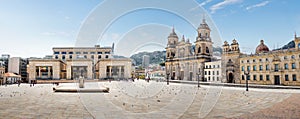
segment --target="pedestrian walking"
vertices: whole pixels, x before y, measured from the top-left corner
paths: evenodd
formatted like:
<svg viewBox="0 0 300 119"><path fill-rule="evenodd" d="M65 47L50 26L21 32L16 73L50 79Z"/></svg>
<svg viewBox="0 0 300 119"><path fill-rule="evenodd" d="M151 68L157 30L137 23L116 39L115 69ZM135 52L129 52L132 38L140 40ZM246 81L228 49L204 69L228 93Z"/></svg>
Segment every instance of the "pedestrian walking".
<svg viewBox="0 0 300 119"><path fill-rule="evenodd" d="M18 80L18 88L20 86L21 82L21 80Z"/></svg>

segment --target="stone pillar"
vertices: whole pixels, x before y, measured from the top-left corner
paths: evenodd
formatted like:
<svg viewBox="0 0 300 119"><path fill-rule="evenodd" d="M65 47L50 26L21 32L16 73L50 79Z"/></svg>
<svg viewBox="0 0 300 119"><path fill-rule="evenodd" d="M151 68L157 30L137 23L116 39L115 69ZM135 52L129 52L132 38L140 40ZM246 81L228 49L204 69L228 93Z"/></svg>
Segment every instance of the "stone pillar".
<svg viewBox="0 0 300 119"><path fill-rule="evenodd" d="M41 76L41 67L39 65L38 69L39 73L39 79Z"/></svg>
<svg viewBox="0 0 300 119"><path fill-rule="evenodd" d="M71 67L72 64L71 63L67 65L66 70L67 75L67 79L71 79L72 77L72 67L71 69L72 65Z"/></svg>
<svg viewBox="0 0 300 119"><path fill-rule="evenodd" d="M121 76L121 72L122 74L121 70L122 66L119 66L119 74L118 72L119 79Z"/></svg>
<svg viewBox="0 0 300 119"><path fill-rule="evenodd" d="M112 66L109 66L109 77L112 77Z"/></svg>
<svg viewBox="0 0 300 119"><path fill-rule="evenodd" d="M48 67L48 77L50 77L50 67Z"/></svg>

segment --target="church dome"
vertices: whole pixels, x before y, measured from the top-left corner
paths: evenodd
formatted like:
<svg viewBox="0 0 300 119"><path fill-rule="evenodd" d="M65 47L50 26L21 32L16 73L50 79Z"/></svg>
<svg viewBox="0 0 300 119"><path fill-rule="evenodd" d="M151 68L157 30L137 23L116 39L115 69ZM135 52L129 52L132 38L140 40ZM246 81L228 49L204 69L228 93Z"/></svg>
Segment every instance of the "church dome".
<svg viewBox="0 0 300 119"><path fill-rule="evenodd" d="M263 40L260 41L260 46L259 44L256 48L256 54L267 52L269 52L269 48L265 45Z"/></svg>
<svg viewBox="0 0 300 119"><path fill-rule="evenodd" d="M175 30L176 29L172 28L172 32L169 34L168 38L172 37L173 38L178 38L177 33L176 35Z"/></svg>
<svg viewBox="0 0 300 119"><path fill-rule="evenodd" d="M197 28L200 29L205 29L210 30L210 29L204 18L203 19L203 20L199 27Z"/></svg>

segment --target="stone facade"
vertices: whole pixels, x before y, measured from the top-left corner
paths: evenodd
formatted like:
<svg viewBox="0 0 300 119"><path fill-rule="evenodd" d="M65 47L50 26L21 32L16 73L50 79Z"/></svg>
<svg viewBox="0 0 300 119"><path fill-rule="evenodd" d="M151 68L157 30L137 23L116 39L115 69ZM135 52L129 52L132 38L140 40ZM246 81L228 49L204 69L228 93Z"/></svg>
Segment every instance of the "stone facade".
<svg viewBox="0 0 300 119"><path fill-rule="evenodd" d="M5 71L5 67L1 66L0 67L0 78L1 80L4 76Z"/></svg>
<svg viewBox="0 0 300 119"><path fill-rule="evenodd" d="M200 74L202 82L204 79L204 63L212 60L213 53L212 46L213 43L211 39L210 34L211 31L208 25L205 20L204 18L202 22L200 25L197 30L197 35L194 49L188 38L187 41L183 35L181 41L178 40L178 37L176 33L175 34L175 30L173 27L172 31L168 37L168 43L166 49L166 59L165 68L167 76L168 77L173 80L197 80L197 78Z"/></svg>
<svg viewBox="0 0 300 119"><path fill-rule="evenodd" d="M59 79L66 78L63 76L63 72L65 71L65 66L66 64L60 60L54 59L30 59L29 62L28 70L29 76L29 82L33 81L31 80L42 79ZM47 70L44 75L43 73L42 75L42 70L45 70L42 68L47 68L50 67L52 68L46 69Z"/></svg>
<svg viewBox="0 0 300 119"><path fill-rule="evenodd" d="M121 59L113 58L112 53L112 48L106 47L102 47L98 46L92 47L67 47L53 48L53 59L29 59L28 71L29 75L29 80L44 79L77 79L81 77L88 79L94 79L117 78L130 78L131 70L132 72L131 65L131 60L127 58ZM115 67L118 67L120 69L117 75L107 75L106 71L112 71L108 74L115 74ZM113 68L113 71L108 69L109 67Z"/></svg>
<svg viewBox="0 0 300 119"><path fill-rule="evenodd" d="M121 58L119 59L103 59L99 60L97 64L96 65L96 71L98 71L98 75L97 75L99 79L112 78L118 78L122 79L131 78L132 71L130 70L132 69L131 65L132 61L130 59L126 58Z"/></svg>
<svg viewBox="0 0 300 119"><path fill-rule="evenodd" d="M226 41L223 46L222 65L222 75L225 76L224 79L225 82L240 83L246 83L247 79L249 83L254 84L279 85L300 85L300 37L295 36L294 42L296 47L287 49L281 50L283 49L269 51L269 50L262 40L256 49L256 54L246 55L248 54L241 54L231 46L230 47ZM249 75L245 75L245 72L249 72Z"/></svg>

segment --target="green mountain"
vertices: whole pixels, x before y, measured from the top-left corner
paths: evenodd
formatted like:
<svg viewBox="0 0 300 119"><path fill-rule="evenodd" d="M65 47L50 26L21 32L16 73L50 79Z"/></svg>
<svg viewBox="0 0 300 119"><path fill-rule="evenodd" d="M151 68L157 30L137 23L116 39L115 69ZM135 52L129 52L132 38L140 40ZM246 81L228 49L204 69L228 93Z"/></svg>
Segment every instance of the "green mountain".
<svg viewBox="0 0 300 119"><path fill-rule="evenodd" d="M130 58L134 60L133 61L136 66L140 66L142 65L143 57L144 55L148 55L150 58L150 64L159 64L165 62L166 56L166 51L156 51L152 52L140 52L131 56Z"/></svg>
<svg viewBox="0 0 300 119"><path fill-rule="evenodd" d="M166 51L156 51L152 52L140 52L131 56L130 58L133 59L133 63L137 66L141 66L142 65L143 57L144 55L148 55L150 58L150 64L157 64L164 63L166 59ZM222 48L220 47L214 47L213 50L214 54L220 54L218 55L222 54ZM194 44L192 47L192 51L194 48Z"/></svg>

